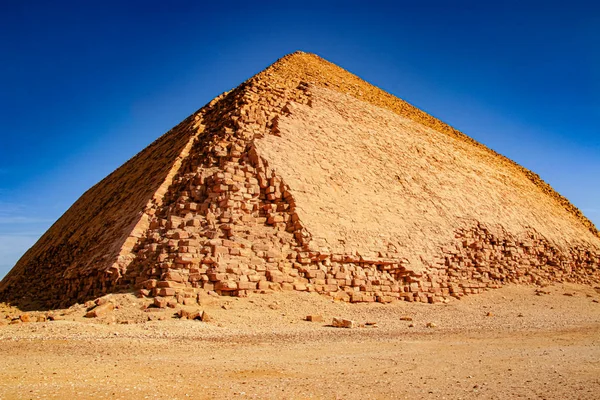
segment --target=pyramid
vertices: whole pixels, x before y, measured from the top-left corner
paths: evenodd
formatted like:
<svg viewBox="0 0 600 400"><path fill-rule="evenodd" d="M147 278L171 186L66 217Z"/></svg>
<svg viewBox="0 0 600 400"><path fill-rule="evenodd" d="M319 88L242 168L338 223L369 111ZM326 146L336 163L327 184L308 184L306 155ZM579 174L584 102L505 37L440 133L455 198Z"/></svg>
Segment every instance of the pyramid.
<svg viewBox="0 0 600 400"><path fill-rule="evenodd" d="M510 283L535 284L562 282L594 283L600 281L600 235L594 226L579 210L534 174L435 118L313 54L297 52L284 57L230 92L224 93L179 124L81 196L20 260L0 283L0 300L24 307L62 307L113 292L137 291L138 295L172 297L182 303L204 291L236 296L276 290L311 291L349 302L387 302L397 299L430 303L481 292Z"/></svg>

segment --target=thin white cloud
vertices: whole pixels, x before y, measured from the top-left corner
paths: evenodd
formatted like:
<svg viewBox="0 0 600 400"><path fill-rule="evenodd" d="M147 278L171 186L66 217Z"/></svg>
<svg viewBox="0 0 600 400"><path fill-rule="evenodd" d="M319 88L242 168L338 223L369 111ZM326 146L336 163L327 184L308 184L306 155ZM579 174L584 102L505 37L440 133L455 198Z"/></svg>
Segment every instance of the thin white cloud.
<svg viewBox="0 0 600 400"><path fill-rule="evenodd" d="M0 210L0 224L26 224L45 223L52 222L52 220L45 218L41 218L22 216L8 216L2 215Z"/></svg>
<svg viewBox="0 0 600 400"><path fill-rule="evenodd" d="M4 232L0 231L0 239L1 241L3 237L33 237L38 238L42 236L44 232L32 231L24 231L8 232Z"/></svg>
<svg viewBox="0 0 600 400"><path fill-rule="evenodd" d="M20 257L36 242L39 237L39 234L32 233L28 234L0 234L0 279L8 273L10 269L14 266Z"/></svg>
<svg viewBox="0 0 600 400"><path fill-rule="evenodd" d="M22 212L25 208L23 204L19 204L15 203L0 201L0 215L12 215L16 213Z"/></svg>
<svg viewBox="0 0 600 400"><path fill-rule="evenodd" d="M48 225L55 220L42 216L29 213L28 214L26 206L22 204L0 201L0 235L6 235L26 229L31 231L32 229L36 230L45 230Z"/></svg>

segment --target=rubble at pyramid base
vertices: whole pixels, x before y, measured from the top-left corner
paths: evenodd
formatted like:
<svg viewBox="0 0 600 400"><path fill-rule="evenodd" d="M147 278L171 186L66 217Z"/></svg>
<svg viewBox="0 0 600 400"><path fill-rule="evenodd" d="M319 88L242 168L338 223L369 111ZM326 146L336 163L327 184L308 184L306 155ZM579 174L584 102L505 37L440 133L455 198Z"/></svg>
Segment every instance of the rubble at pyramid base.
<svg viewBox="0 0 600 400"><path fill-rule="evenodd" d="M199 292L213 291L221 295L245 296L250 293L289 290L317 292L339 300L353 302L387 302L399 300L433 303L477 293L509 283L536 284L565 281L583 283L599 281L598 255L581 248L561 249L531 228L517 236L502 229L473 220L465 224L471 228L453 230L450 241L429 254L420 249L412 248L424 256L415 261L410 252L394 251L388 246L360 246L357 242L350 252L337 252L325 241L313 235L316 230L306 225L300 209L296 189L290 186L262 154L266 152L260 137L271 134L299 137L287 130L279 111L264 105L248 109L248 118L243 113L237 121L246 130L258 116L280 115L279 123L268 132L241 135L218 143L201 143L198 147L209 149L210 155L198 158L196 163L185 165L185 172L166 194L169 205L151 217L149 234L138 246L135 260L123 270L122 289L135 287L142 296L172 297L183 304L195 301ZM307 104L312 97L310 85L301 85L301 96L293 99L295 104ZM343 242L352 242L352 237L339 235ZM289 113L296 108L289 102L285 107ZM227 131L229 127L217 125L216 131ZM203 128L214 127L212 119ZM259 99L253 99L252 104L261 104ZM214 140L215 134L207 136Z"/></svg>

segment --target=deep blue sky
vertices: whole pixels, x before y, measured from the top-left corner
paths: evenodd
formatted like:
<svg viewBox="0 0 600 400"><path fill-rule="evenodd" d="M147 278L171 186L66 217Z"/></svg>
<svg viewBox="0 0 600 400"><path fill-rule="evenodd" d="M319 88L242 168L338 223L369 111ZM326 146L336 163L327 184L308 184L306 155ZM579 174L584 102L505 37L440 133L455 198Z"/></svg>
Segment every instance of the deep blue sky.
<svg viewBox="0 0 600 400"><path fill-rule="evenodd" d="M389 92L403 98L534 171L600 225L600 9L591 2L535 2L449 2L304 1L218 2L180 1L52 1L0 0L0 279L11 268L19 257L82 193L181 120L224 91L229 90L284 55L297 50L317 53Z"/></svg>

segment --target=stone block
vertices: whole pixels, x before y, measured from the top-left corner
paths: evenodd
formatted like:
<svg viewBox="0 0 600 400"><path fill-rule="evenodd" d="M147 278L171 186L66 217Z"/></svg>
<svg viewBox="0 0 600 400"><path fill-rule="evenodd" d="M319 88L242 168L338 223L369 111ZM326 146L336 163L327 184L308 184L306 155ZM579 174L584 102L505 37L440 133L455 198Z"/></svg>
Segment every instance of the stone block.
<svg viewBox="0 0 600 400"><path fill-rule="evenodd" d="M182 309L177 312L177 316L182 319L187 319L192 320L203 321L203 316L204 312L200 310L190 310Z"/></svg>
<svg viewBox="0 0 600 400"><path fill-rule="evenodd" d="M257 287L257 283L248 281L242 282L241 281L237 283L238 289L243 290L255 290Z"/></svg>
<svg viewBox="0 0 600 400"><path fill-rule="evenodd" d="M27 313L20 315L19 320L20 318L20 321L25 323L32 322L33 322L33 318Z"/></svg>
<svg viewBox="0 0 600 400"><path fill-rule="evenodd" d="M173 288L158 288L154 289L155 296L161 296L168 297L173 296L176 294L176 290Z"/></svg>
<svg viewBox="0 0 600 400"><path fill-rule="evenodd" d="M355 328L357 325L355 321L341 318L337 317L334 317L332 321L332 325L333 327L344 328Z"/></svg>
<svg viewBox="0 0 600 400"><path fill-rule="evenodd" d="M238 289L238 285L236 282L232 281L220 281L215 284L215 290L222 291L233 291Z"/></svg>
<svg viewBox="0 0 600 400"><path fill-rule="evenodd" d="M85 315L86 318L93 318L102 317L107 315L111 313L114 309L114 304L110 302L108 302L101 305L97 306L93 309L87 312Z"/></svg>
<svg viewBox="0 0 600 400"><path fill-rule="evenodd" d="M199 304L198 303L196 297L187 297L183 298L183 305L187 306L191 306Z"/></svg>
<svg viewBox="0 0 600 400"><path fill-rule="evenodd" d="M306 316L306 321L313 322L323 322L324 320L324 319L322 315L318 315L314 314L316 315L310 315Z"/></svg>
<svg viewBox="0 0 600 400"><path fill-rule="evenodd" d="M182 230L178 230L174 232L172 236L173 239L185 239L189 238L189 233L186 231Z"/></svg>
<svg viewBox="0 0 600 400"><path fill-rule="evenodd" d="M300 283L296 283L293 285L293 289L297 291L306 291L307 289L307 288L306 284Z"/></svg>
<svg viewBox="0 0 600 400"><path fill-rule="evenodd" d="M172 308L176 308L178 304L178 301L174 298L167 300L167 307Z"/></svg>
<svg viewBox="0 0 600 400"><path fill-rule="evenodd" d="M166 299L162 297L158 296L154 298L153 303L154 306L160 308L166 308L167 304L167 299Z"/></svg>
<svg viewBox="0 0 600 400"><path fill-rule="evenodd" d="M181 273L180 273L173 271L169 271L165 274L164 279L164 280L168 281L172 281L180 283L185 282L186 280Z"/></svg>
<svg viewBox="0 0 600 400"><path fill-rule="evenodd" d="M260 290L268 290L270 287L270 285L268 281L266 281L262 280L264 281L259 281L257 287Z"/></svg>

